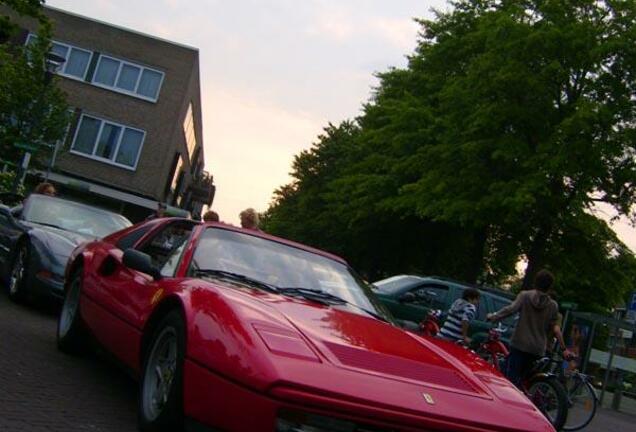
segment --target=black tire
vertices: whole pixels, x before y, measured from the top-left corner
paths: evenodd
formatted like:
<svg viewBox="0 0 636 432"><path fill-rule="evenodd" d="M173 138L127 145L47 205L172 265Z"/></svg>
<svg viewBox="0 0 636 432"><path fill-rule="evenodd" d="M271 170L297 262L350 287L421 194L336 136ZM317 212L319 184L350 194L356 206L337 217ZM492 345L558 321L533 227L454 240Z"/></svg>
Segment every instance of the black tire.
<svg viewBox="0 0 636 432"><path fill-rule="evenodd" d="M586 380L575 374L569 376L566 382L566 386L568 402L568 417L563 428L564 431L576 431L585 428L595 416L598 404L595 392L591 384Z"/></svg>
<svg viewBox="0 0 636 432"><path fill-rule="evenodd" d="M81 318L79 303L80 304L82 281L82 269L79 268L74 271L66 288L63 305L58 318L57 333L57 346L60 351L70 354L80 354L84 352L86 348L86 333L84 324Z"/></svg>
<svg viewBox="0 0 636 432"><path fill-rule="evenodd" d="M16 252L13 258L7 288L9 298L13 301L18 303L24 301L27 296L27 288L29 277L29 272L28 265L30 257L30 247L27 241L19 241Z"/></svg>
<svg viewBox="0 0 636 432"><path fill-rule="evenodd" d="M181 313L177 310L173 310L164 316L155 327L144 354L143 366L141 370L138 407L139 429L144 432L173 432L182 431L184 422L183 409L183 368L185 349L185 325ZM162 366L158 363L163 356ZM174 347L174 359L171 353Z"/></svg>
<svg viewBox="0 0 636 432"><path fill-rule="evenodd" d="M567 394L562 384L554 377L540 377L533 378L528 385L528 394L530 399L546 417L557 431L562 430L563 426L566 422L568 410L567 405Z"/></svg>

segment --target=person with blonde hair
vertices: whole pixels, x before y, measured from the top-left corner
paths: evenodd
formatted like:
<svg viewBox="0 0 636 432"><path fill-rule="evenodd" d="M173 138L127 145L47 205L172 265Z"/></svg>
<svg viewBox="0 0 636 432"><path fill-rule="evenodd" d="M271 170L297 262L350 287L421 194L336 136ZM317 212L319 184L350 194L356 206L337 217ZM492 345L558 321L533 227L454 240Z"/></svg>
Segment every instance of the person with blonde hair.
<svg viewBox="0 0 636 432"><path fill-rule="evenodd" d="M258 225L259 221L257 212L252 208L248 208L243 210L239 215L241 222L241 228L256 230L260 231Z"/></svg>
<svg viewBox="0 0 636 432"><path fill-rule="evenodd" d="M57 192L53 184L52 184L48 182L42 182L37 185L33 192L37 194L41 194L51 196L56 196Z"/></svg>

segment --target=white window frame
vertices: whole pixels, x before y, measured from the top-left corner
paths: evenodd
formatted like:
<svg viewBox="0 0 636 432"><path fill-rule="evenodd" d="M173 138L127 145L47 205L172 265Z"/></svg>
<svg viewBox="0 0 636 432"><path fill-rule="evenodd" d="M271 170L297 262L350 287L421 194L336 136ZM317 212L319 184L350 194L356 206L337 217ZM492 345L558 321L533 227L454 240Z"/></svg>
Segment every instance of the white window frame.
<svg viewBox="0 0 636 432"><path fill-rule="evenodd" d="M145 143L146 131L138 128L133 127L109 120L100 117L92 114L82 113L77 124L74 134L70 149L70 153L80 156L95 160L111 165L132 171L136 171L141 154ZM141 144L133 166L123 164L116 162L117 155L124 135L125 129L129 129L142 133ZM88 154L80 151L74 150L75 143L84 117L89 117L101 122L95 140L93 144L92 153ZM105 123L108 123L122 128L113 153L113 160L96 155L99 140Z"/></svg>
<svg viewBox="0 0 636 432"><path fill-rule="evenodd" d="M93 85L113 91L148 101L157 103L165 76L165 73L159 70L141 65L142 64L135 63L105 54L100 54L95 69L91 82ZM160 74L161 78L160 79L156 97L152 98L142 95L137 92L144 70L148 70ZM105 58L119 62L119 66L115 77L114 84L111 86L101 83L95 81L95 76L101 64L103 58ZM134 91L129 91L116 86L124 65L135 67L140 69L139 75L136 82Z"/></svg>
<svg viewBox="0 0 636 432"><path fill-rule="evenodd" d="M196 134L196 125L194 115L194 107L192 102L190 100L188 108L186 112L186 116L182 124L182 128L184 135L184 139L186 143L186 147L188 155L188 159L192 165L192 159L195 153L199 143ZM188 131L185 125L190 125L192 129L192 134L194 138L194 145L190 149L190 142L188 142Z"/></svg>
<svg viewBox="0 0 636 432"><path fill-rule="evenodd" d="M69 44L55 40L51 40L51 42L62 46L66 47L68 51L67 52L66 60L62 67L55 73L57 74L77 81L86 82L86 78L93 58L94 52L74 45ZM89 53L89 60L85 72L81 78L74 75L68 74L64 72L68 64L68 59L73 48L77 50ZM26 41L26 45L28 46L32 38L37 38L37 35L33 33L29 33Z"/></svg>

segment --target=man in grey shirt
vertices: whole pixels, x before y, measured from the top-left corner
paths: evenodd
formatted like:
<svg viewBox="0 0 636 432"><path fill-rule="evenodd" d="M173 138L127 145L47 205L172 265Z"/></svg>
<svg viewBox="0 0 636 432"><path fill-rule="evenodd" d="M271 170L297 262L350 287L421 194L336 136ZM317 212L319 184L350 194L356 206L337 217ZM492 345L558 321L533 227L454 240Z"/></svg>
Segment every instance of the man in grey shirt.
<svg viewBox="0 0 636 432"><path fill-rule="evenodd" d="M521 313L510 343L511 348L506 367L505 374L516 387L521 387L521 380L537 359L545 355L548 334L552 333L558 323L558 305L547 293L552 287L554 283L554 276L548 270L541 270L536 275L534 281L534 289L520 292L514 302L495 313L487 316L488 321L498 321L517 312Z"/></svg>

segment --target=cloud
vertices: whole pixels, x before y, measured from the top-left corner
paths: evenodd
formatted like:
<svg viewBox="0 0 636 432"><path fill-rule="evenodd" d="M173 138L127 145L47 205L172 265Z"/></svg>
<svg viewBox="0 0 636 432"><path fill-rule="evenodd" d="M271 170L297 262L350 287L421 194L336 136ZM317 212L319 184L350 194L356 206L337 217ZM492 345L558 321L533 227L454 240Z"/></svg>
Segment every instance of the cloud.
<svg viewBox="0 0 636 432"><path fill-rule="evenodd" d="M368 21L369 31L376 33L391 43L397 48L406 53L410 51L415 47L417 34L419 27L413 20L380 18L373 18Z"/></svg>
<svg viewBox="0 0 636 432"><path fill-rule="evenodd" d="M351 39L359 34L355 27L356 27L352 16L347 16L341 12L339 13L327 13L321 14L315 19L314 23L307 28L306 33L311 36L326 38L339 42L343 42Z"/></svg>

